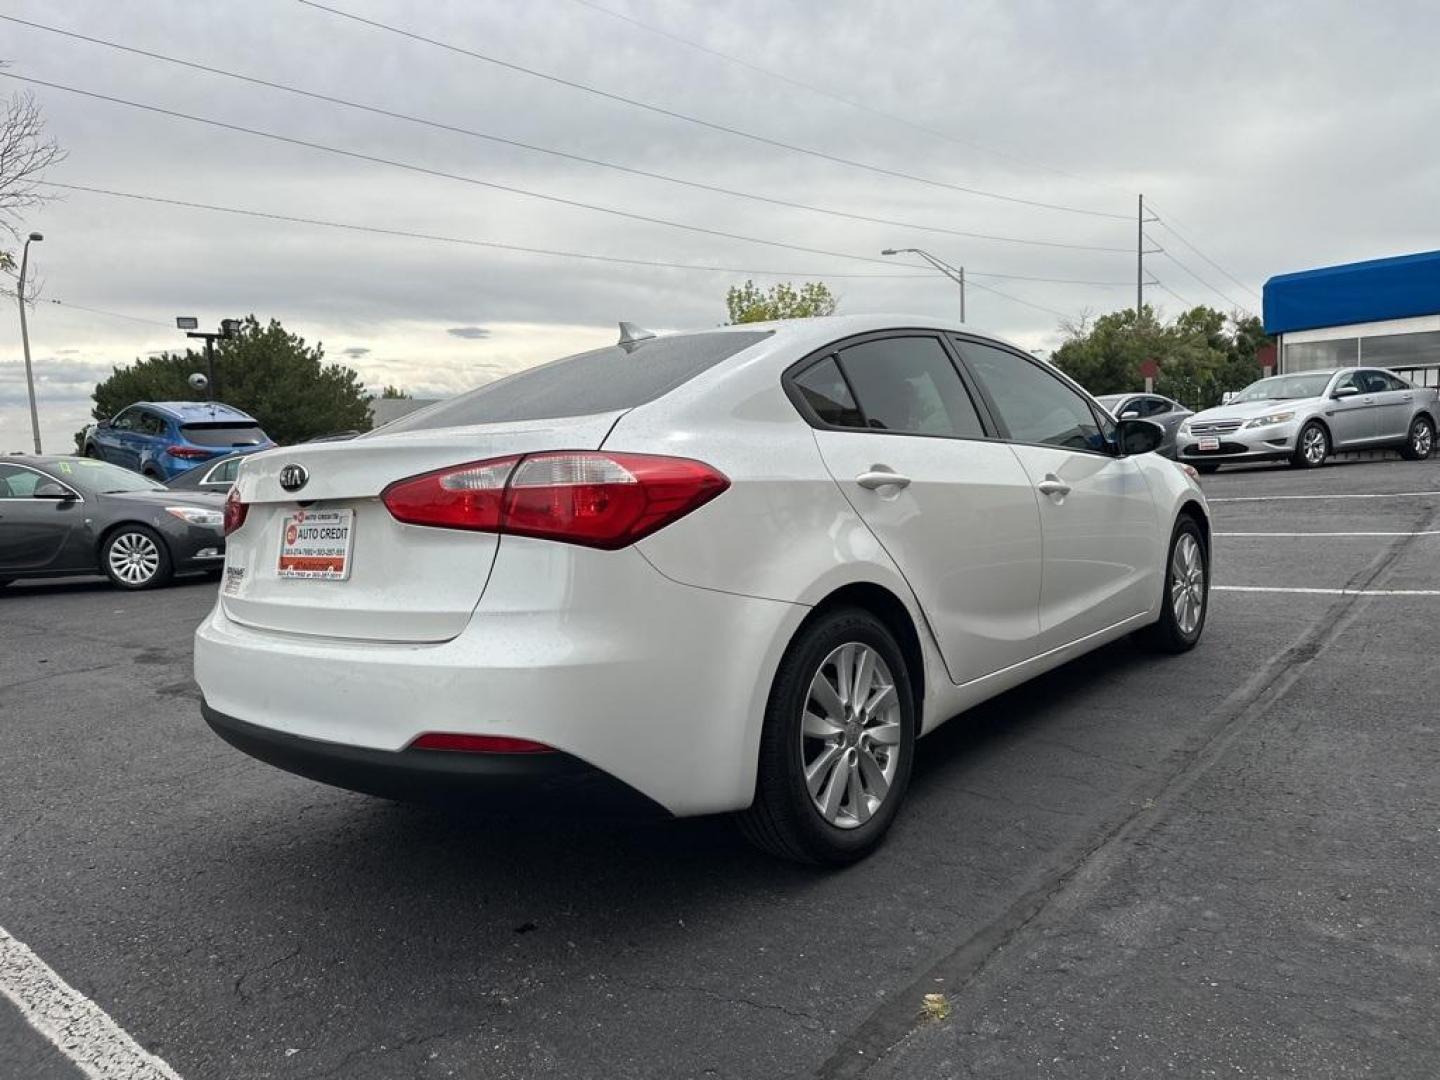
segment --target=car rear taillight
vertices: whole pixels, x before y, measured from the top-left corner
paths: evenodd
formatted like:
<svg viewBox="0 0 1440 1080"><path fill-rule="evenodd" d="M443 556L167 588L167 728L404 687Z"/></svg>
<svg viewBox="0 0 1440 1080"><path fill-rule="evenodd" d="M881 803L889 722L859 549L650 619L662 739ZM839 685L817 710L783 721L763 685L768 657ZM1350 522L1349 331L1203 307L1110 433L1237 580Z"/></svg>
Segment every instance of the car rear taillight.
<svg viewBox="0 0 1440 1080"><path fill-rule="evenodd" d="M237 489L232 487L226 498L223 509L223 533L227 536L234 532L242 526L248 513L248 505L240 499Z"/></svg>
<svg viewBox="0 0 1440 1080"><path fill-rule="evenodd" d="M167 453L173 457L183 459L203 459L211 456L211 451L198 448L182 446L172 446L167 449Z"/></svg>
<svg viewBox="0 0 1440 1080"><path fill-rule="evenodd" d="M424 734L418 737L409 745L408 749L477 753L514 754L553 753L555 749L545 744L522 738L503 736L437 732Z"/></svg>
<svg viewBox="0 0 1440 1080"><path fill-rule="evenodd" d="M535 537L609 550L625 547L682 517L722 493L730 485L727 477L704 463L684 458L591 451L557 451L493 459L457 466L395 482L382 492L382 500L394 518L405 523Z"/></svg>

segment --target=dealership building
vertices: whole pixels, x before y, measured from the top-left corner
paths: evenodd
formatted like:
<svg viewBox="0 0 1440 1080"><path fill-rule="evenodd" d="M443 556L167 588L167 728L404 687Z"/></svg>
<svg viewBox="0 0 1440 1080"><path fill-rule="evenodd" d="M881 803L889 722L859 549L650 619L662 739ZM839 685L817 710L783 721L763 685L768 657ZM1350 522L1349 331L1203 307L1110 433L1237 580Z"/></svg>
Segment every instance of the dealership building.
<svg viewBox="0 0 1440 1080"><path fill-rule="evenodd" d="M1440 385L1440 250L1308 270L1274 276L1263 285L1263 319L1266 332L1277 338L1279 372L1363 365L1390 368L1417 385Z"/></svg>

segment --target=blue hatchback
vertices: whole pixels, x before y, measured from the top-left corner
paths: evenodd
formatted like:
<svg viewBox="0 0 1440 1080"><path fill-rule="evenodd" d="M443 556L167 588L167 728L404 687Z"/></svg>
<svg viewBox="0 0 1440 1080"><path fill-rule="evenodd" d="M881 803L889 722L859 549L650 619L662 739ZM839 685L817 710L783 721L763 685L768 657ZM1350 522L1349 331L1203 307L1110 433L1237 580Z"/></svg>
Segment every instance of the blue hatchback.
<svg viewBox="0 0 1440 1080"><path fill-rule="evenodd" d="M224 404L207 402L140 402L124 409L109 420L94 424L86 431L83 450L86 457L101 459L163 481L212 459L236 453L265 449L275 445L251 416Z"/></svg>

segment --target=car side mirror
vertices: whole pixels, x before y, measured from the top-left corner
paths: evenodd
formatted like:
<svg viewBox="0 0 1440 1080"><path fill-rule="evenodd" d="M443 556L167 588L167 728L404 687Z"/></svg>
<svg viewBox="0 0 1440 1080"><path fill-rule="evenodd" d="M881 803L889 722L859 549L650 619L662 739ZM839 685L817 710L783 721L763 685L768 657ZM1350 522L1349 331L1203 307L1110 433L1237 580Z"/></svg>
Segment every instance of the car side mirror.
<svg viewBox="0 0 1440 1080"><path fill-rule="evenodd" d="M112 421L110 417L96 422L96 428L107 428L111 427Z"/></svg>
<svg viewBox="0 0 1440 1080"><path fill-rule="evenodd" d="M1140 417L1140 413L1138 411L1131 409L1132 410L1127 410L1120 415L1119 419L1135 419Z"/></svg>
<svg viewBox="0 0 1440 1080"><path fill-rule="evenodd" d="M1349 397L1357 394L1361 391L1352 385L1340 386L1333 392L1332 397L1337 398Z"/></svg>
<svg viewBox="0 0 1440 1080"><path fill-rule="evenodd" d="M53 481L41 481L32 492L32 497L39 499L45 499L65 501L73 500L75 496L73 492L60 483Z"/></svg>
<svg viewBox="0 0 1440 1080"><path fill-rule="evenodd" d="M1123 418L1117 422L1117 434L1120 457L1148 453L1157 450L1164 441L1164 429L1159 425L1146 419L1130 418Z"/></svg>

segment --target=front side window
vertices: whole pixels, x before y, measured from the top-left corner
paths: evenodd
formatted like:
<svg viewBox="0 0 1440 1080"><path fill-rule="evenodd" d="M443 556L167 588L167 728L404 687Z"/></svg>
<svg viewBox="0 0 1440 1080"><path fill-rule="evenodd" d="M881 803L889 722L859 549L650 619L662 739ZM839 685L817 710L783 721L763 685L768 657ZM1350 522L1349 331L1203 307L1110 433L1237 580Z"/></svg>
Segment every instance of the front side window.
<svg viewBox="0 0 1440 1080"><path fill-rule="evenodd" d="M133 408L121 411L112 421L111 426L115 429L125 431L131 430L135 427L139 411Z"/></svg>
<svg viewBox="0 0 1440 1080"><path fill-rule="evenodd" d="M219 483L234 483L242 459L237 457L222 463L211 472L206 482Z"/></svg>
<svg viewBox="0 0 1440 1080"><path fill-rule="evenodd" d="M863 342L840 351L840 364L856 398L867 428L901 433L983 439L985 434L979 416L946 350L936 337L909 336Z"/></svg>
<svg viewBox="0 0 1440 1080"><path fill-rule="evenodd" d="M1097 452L1106 452L1106 439L1087 400L1065 383L1036 364L1006 350L965 340L960 345L962 356L988 392L1013 441Z"/></svg>
<svg viewBox="0 0 1440 1080"><path fill-rule="evenodd" d="M0 464L0 498L30 498L35 488L43 479L41 475L29 469L7 464Z"/></svg>
<svg viewBox="0 0 1440 1080"><path fill-rule="evenodd" d="M1155 398L1148 398L1144 400L1141 416L1145 418L1160 416L1170 412L1172 408L1172 403L1165 399Z"/></svg>

